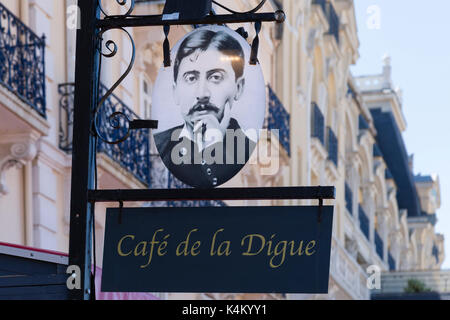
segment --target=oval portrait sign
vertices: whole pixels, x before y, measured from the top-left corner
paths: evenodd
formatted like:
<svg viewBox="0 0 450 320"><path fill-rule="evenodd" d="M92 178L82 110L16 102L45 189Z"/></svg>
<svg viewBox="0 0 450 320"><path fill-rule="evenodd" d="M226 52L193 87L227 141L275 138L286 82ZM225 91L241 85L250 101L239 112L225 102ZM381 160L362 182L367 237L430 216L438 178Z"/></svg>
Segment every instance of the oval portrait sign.
<svg viewBox="0 0 450 320"><path fill-rule="evenodd" d="M220 26L206 26L192 31L180 40L171 51L171 66L160 70L154 87L152 101L152 117L160 122L158 130L154 130L154 138L157 149L164 164L174 176L186 184L194 187L209 188L218 186L228 181L239 172L246 163L257 143L259 130L263 127L266 105L266 97L264 80L260 64L249 65L251 47L238 33L226 27Z"/></svg>

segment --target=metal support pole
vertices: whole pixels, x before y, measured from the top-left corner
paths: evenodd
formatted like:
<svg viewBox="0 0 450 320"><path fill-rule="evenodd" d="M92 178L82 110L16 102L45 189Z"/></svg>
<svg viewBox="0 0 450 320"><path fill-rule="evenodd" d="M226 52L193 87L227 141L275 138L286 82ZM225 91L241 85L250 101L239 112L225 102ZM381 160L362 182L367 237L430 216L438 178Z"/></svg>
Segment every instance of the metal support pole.
<svg viewBox="0 0 450 320"><path fill-rule="evenodd" d="M91 255L91 220L90 205L88 201L88 190L93 188L94 172L93 160L95 156L94 141L91 135L91 123L97 98L97 86L99 59L100 55L97 49L96 33L96 22L99 17L98 1L86 0L79 0L78 4L81 14L81 28L77 32L77 37L74 112L73 139L72 170L70 215L69 264L79 266L81 273L81 288L71 290L71 299L86 300L90 299Z"/></svg>

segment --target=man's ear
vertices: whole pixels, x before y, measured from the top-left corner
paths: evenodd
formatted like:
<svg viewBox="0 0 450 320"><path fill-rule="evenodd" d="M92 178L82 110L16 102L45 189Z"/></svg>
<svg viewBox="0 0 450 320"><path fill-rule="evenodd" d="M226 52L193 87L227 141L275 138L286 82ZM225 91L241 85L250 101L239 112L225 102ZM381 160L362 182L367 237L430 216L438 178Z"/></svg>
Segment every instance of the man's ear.
<svg viewBox="0 0 450 320"><path fill-rule="evenodd" d="M176 91L176 84L174 81L172 84L173 94L174 100L176 105L179 105L180 104L180 100Z"/></svg>
<svg viewBox="0 0 450 320"><path fill-rule="evenodd" d="M238 79L236 83L237 87L237 91L235 95L234 100L236 101L240 99L244 91L245 83L245 79L244 77L240 77L242 78Z"/></svg>

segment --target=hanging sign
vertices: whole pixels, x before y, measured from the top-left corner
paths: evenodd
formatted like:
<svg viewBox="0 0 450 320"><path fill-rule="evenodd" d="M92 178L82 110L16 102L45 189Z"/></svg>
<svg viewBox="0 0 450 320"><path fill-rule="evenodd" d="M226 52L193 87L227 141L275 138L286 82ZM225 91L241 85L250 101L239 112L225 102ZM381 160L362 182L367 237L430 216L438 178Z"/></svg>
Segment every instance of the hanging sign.
<svg viewBox="0 0 450 320"><path fill-rule="evenodd" d="M224 26L205 26L192 31L179 41L171 51L171 66L161 68L155 83L152 98L152 118L159 120L159 129L154 131L155 144L164 164L175 177L190 186L204 188L216 187L229 180L239 172L249 159L258 141L259 132L264 122L266 106L266 93L263 75L259 64L250 65L251 48L244 38L236 32Z"/></svg>
<svg viewBox="0 0 450 320"><path fill-rule="evenodd" d="M282 207L233 207L135 208L107 209L105 233L102 284L102 292L218 292L263 293L327 293L329 276L333 207L327 206L322 207L284 206Z"/></svg>

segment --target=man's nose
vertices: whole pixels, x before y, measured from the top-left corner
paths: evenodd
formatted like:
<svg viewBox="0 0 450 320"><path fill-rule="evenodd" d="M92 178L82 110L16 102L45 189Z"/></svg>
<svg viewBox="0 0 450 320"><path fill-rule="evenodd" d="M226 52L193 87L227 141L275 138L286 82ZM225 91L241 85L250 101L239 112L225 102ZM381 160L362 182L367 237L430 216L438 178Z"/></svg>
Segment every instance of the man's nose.
<svg viewBox="0 0 450 320"><path fill-rule="evenodd" d="M199 81L197 91L197 100L203 100L208 99L209 101L210 95L210 91L206 79L203 79Z"/></svg>

